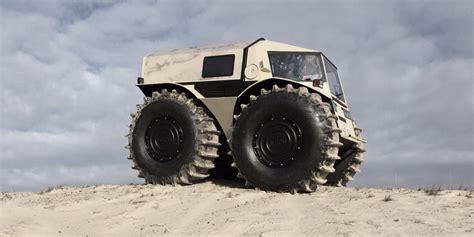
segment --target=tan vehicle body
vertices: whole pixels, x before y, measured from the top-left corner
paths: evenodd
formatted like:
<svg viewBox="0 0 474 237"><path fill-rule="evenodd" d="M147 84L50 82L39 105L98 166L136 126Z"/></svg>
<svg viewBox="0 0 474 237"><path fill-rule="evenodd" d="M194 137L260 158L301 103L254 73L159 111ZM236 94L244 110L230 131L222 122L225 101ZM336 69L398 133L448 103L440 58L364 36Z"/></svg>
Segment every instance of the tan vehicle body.
<svg viewBox="0 0 474 237"><path fill-rule="evenodd" d="M138 80L138 87L147 95L162 88L170 89L180 89L192 94L196 99L201 101L214 116L227 139L231 138L234 120L233 116L239 113L239 100L245 100L249 96L248 91L253 90L275 83L286 84L290 83L297 86L303 86L322 95L325 100L331 103L334 114L338 116L337 125L342 131L340 135L342 143L366 142L356 135L358 131L354 122L348 115L348 104L331 93L326 68L329 61L322 52L267 40L260 39L256 41L249 41L216 46L202 47L194 47L163 53L156 53L145 56L143 60L141 76ZM320 57L323 69L321 83L315 86L313 81L292 80L288 78L274 77L269 57L269 52L313 53ZM203 63L206 57L226 56L234 55L233 71L230 76L203 77Z"/></svg>

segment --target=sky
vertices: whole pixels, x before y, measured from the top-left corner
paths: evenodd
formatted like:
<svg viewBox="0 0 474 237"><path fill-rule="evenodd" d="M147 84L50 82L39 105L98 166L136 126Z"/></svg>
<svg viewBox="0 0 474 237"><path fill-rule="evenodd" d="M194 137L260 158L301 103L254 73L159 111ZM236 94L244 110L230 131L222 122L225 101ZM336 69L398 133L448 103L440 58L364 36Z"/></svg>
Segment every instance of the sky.
<svg viewBox="0 0 474 237"><path fill-rule="evenodd" d="M60 184L140 183L124 148L131 113L143 97L135 83L140 73L142 57L149 53L199 45L263 38L322 51L337 65L352 115L363 129L363 136L367 139L365 161L362 171L349 186L378 187L425 187L435 185L451 188L474 187L474 146L473 17L474 5L471 1L218 1L47 1L0 0L0 89L1 103L0 126L0 175L1 191L36 191Z"/></svg>

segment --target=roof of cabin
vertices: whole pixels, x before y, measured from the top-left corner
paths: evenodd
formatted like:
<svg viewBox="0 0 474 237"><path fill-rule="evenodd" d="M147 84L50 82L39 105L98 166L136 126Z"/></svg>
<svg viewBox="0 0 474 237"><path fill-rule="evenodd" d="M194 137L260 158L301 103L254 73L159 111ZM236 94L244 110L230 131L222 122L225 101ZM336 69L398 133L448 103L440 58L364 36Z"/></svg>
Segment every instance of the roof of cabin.
<svg viewBox="0 0 474 237"><path fill-rule="evenodd" d="M214 51L223 51L237 49L243 49L259 41L264 40L266 40L264 38L260 38L256 40L250 40L240 41L232 43L222 44L217 44L205 46L192 46L194 47L176 49L169 51L165 51L153 53L148 55L149 56L169 55L176 54L185 54L196 53Z"/></svg>

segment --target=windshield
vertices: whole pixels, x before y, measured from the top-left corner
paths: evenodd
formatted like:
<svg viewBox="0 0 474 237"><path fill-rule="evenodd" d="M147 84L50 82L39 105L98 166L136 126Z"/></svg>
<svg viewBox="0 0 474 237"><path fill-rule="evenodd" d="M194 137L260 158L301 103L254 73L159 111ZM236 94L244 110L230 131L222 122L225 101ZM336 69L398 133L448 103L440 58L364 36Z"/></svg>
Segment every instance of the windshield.
<svg viewBox="0 0 474 237"><path fill-rule="evenodd" d="M272 72L274 77L279 77L296 80L314 80L322 78L322 68L321 61L319 55L315 53L279 52L269 52L269 56Z"/></svg>
<svg viewBox="0 0 474 237"><path fill-rule="evenodd" d="M342 88L339 77L338 78L337 68L328 60L324 57L324 63L325 63L327 79L329 84L330 90L330 92L334 95L339 99L345 102L345 101Z"/></svg>

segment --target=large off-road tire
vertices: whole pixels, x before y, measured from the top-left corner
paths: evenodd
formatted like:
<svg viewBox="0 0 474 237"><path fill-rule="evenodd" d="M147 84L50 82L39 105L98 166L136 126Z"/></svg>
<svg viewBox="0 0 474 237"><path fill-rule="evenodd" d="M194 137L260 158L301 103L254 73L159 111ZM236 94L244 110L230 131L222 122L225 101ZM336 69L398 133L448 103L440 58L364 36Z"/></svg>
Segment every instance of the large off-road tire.
<svg viewBox="0 0 474 237"><path fill-rule="evenodd" d="M316 187L325 183L327 174L334 172L333 163L339 159L338 148L342 145L339 141L339 130L336 124L336 117L332 114L330 105L322 101L321 96L316 93L309 93L307 88L301 87L296 89L288 83L283 89L274 84L271 91L262 89L259 96L250 95L250 103L241 105L242 110L240 114L235 116L236 121L234 127L231 145L232 153L235 161L233 165L240 171L238 176L246 180L246 184L261 189L282 192L310 192L315 191Z"/></svg>
<svg viewBox="0 0 474 237"><path fill-rule="evenodd" d="M365 150L363 147L363 142L357 142L352 145L350 149L349 149L341 156L341 160L337 161L334 167L336 172L330 174L327 178L328 180L327 185L340 186L346 186L348 182L354 180L354 176L359 172L362 164L364 160L363 157ZM361 138L360 134L361 130L360 128L355 128L357 136Z"/></svg>
<svg viewBox="0 0 474 237"><path fill-rule="evenodd" d="M145 97L143 104L137 106L137 112L131 115L133 119L130 125L128 148L130 152L129 158L135 164L131 167L139 171L138 176L145 179L145 183L160 184L190 184L201 181L208 176L208 170L214 168L214 159L218 158L217 152L220 145L219 140L219 133L211 117L206 113L202 107L196 106L194 102L183 93L179 93L175 90L169 91L164 89L160 92L153 92L151 97Z"/></svg>

